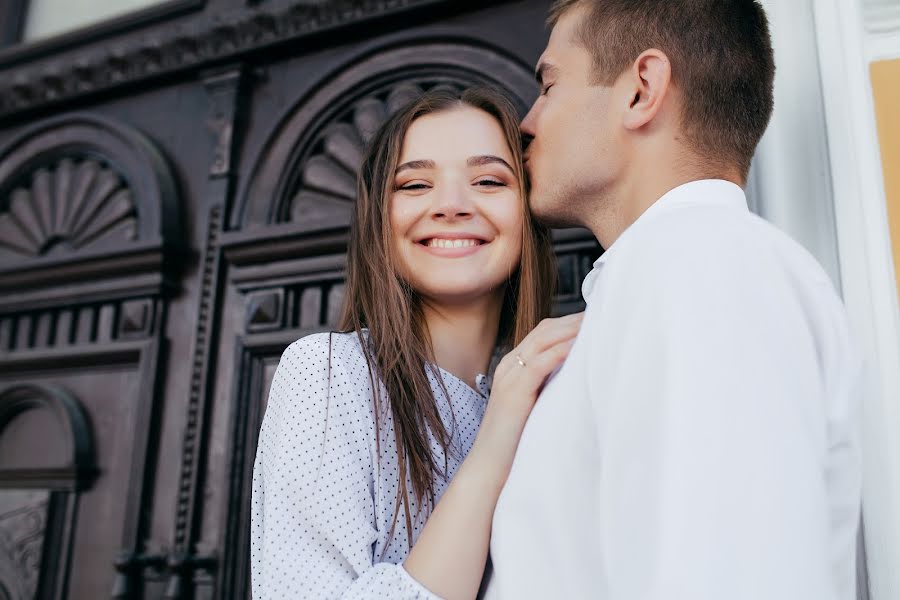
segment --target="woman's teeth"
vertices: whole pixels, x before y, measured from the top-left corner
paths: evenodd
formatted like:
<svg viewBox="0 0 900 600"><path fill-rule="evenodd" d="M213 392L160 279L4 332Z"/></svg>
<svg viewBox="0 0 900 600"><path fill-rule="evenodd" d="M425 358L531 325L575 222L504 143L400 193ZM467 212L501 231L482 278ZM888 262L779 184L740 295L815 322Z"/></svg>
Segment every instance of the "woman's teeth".
<svg viewBox="0 0 900 600"><path fill-rule="evenodd" d="M480 245L480 241L473 239L448 239L430 238L427 243L428 247L443 248L456 248L471 247Z"/></svg>

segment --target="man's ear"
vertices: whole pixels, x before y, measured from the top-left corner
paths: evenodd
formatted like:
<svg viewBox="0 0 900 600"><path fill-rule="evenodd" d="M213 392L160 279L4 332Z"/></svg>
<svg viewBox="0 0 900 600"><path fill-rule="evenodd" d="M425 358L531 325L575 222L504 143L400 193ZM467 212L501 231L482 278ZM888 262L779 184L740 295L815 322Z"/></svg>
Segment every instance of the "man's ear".
<svg viewBox="0 0 900 600"><path fill-rule="evenodd" d="M666 54L658 49L650 49L643 52L634 62L628 71L626 83L629 87L629 104L625 111L624 118L624 126L629 129L638 129L649 123L659 112L668 93L671 80L671 64Z"/></svg>

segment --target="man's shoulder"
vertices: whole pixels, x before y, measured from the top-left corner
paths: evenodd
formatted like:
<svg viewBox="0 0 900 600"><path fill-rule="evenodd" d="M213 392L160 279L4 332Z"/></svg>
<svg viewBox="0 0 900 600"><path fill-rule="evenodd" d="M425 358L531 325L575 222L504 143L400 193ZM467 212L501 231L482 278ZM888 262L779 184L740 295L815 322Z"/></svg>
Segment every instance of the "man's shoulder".
<svg viewBox="0 0 900 600"><path fill-rule="evenodd" d="M753 213L711 206L690 210L673 210L660 213L642 227L623 246L616 259L617 280L624 286L646 284L656 288L668 285L670 289L690 289L691 282L708 284L711 280L728 287L735 293L746 293L769 283L776 276L789 279L802 287L819 288L830 295L835 293L832 282L816 259L799 243L779 229Z"/></svg>

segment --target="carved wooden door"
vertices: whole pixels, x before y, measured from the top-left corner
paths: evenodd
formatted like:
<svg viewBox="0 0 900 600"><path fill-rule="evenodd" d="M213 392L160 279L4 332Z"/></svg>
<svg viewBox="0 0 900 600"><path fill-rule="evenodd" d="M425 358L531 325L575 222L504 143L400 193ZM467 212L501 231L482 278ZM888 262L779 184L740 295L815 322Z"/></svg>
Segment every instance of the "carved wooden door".
<svg viewBox="0 0 900 600"><path fill-rule="evenodd" d="M43 92L46 78L16 88L0 86L0 598L237 598L249 595L249 490L256 439L271 377L283 348L302 335L331 327L342 300L347 229L355 191L354 173L367 139L390 112L424 89L488 82L510 94L523 114L538 92L531 72L545 42L546 0L484 2L413 0L303 2L223 0L191 3L194 12L127 38L124 48L87 58L55 56L62 79L53 98ZM557 312L581 308L580 283L600 249L583 231L555 233L561 275Z"/></svg>

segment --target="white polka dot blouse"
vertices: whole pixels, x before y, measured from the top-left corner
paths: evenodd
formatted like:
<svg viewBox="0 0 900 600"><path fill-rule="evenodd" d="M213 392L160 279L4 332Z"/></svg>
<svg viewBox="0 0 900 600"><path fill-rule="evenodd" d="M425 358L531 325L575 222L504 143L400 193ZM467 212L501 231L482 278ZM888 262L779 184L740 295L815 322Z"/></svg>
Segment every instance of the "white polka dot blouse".
<svg viewBox="0 0 900 600"><path fill-rule="evenodd" d="M437 598L405 571L401 564L410 550L405 512L401 509L391 535L399 483L397 450L389 404L382 398L377 425L369 370L357 334L319 333L302 338L285 349L274 376L259 436L252 486L251 539L252 595L255 600L310 598L374 599L432 599ZM443 420L453 441L447 457L432 436L432 446L438 466L446 464L451 478L471 448L483 415L488 392L487 378L478 376L476 391L446 371L429 365L425 366ZM416 539L428 517L426 510L418 510L410 493L412 540ZM437 500L444 491L448 481L439 476L433 481ZM443 381L450 399L445 396L439 381Z"/></svg>

